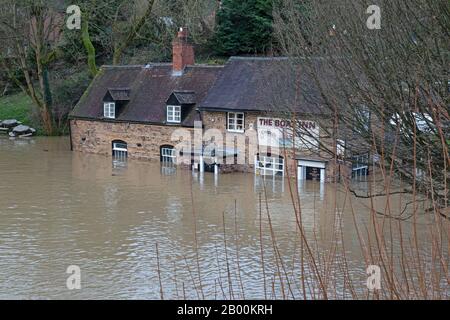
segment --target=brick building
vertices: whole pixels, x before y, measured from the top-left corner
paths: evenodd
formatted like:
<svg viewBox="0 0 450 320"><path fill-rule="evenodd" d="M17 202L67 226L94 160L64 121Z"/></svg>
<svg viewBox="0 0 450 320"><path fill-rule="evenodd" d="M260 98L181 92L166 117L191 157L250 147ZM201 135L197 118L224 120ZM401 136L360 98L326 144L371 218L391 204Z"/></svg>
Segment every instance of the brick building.
<svg viewBox="0 0 450 320"><path fill-rule="evenodd" d="M149 64L145 66L104 66L70 115L71 146L74 151L107 155L120 160L130 158L161 161L165 163L182 163L196 170L220 172L240 171L268 175L293 175L297 172L300 179L319 179L323 181L333 180L343 168L333 165L332 157L319 150L319 143L331 146L331 140L323 132L314 119L327 116L320 103L320 95L309 80L298 76L299 71L292 67L288 58L233 57L223 66L195 65L193 46L188 41L187 32L181 29L173 43L173 63ZM298 95L298 87L307 94Z"/></svg>

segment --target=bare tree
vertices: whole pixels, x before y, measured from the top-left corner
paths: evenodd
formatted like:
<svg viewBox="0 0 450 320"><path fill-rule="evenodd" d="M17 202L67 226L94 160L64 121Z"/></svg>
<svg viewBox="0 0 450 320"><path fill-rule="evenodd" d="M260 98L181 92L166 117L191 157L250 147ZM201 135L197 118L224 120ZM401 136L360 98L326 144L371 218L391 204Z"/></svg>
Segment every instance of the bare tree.
<svg viewBox="0 0 450 320"><path fill-rule="evenodd" d="M162 48L169 48L177 27L184 26L189 28L191 36L196 44L205 44L213 33L216 9L219 3L206 0L191 0L187 1L177 0L172 1L154 0L135 0L131 1L117 0L98 1L94 0L78 2L82 12L81 39L87 54L87 60L90 73L93 77L98 73L97 58L101 52L95 47L101 37L104 46L112 57L112 63L116 65L122 62L123 55L128 49L132 49L143 43L156 45ZM99 36L95 40L95 34Z"/></svg>
<svg viewBox="0 0 450 320"><path fill-rule="evenodd" d="M283 50L301 70L299 77L306 76L312 79L320 90L323 106L328 109L333 126L323 126L334 139L334 145L342 144L346 151L345 155L338 155L345 161L351 161L352 157L366 150L370 152L369 162L380 168L383 177L381 194L392 192L390 185L397 181L402 181L402 187L394 192L419 193L434 199L433 203L441 213L449 204L449 151L448 128L449 119L449 46L450 14L447 0L417 0L363 1L337 0L331 3L325 0L308 1L280 0L275 11L275 32ZM367 20L372 12L367 13L369 6L375 3L381 10L381 29L369 28ZM337 158L336 147L326 151ZM377 161L373 163L373 155Z"/></svg>
<svg viewBox="0 0 450 320"><path fill-rule="evenodd" d="M146 22L151 16L154 2L154 0L147 1L147 6L141 15L138 10L132 10L133 15L131 19L129 19L129 24L124 28L118 23L118 19L119 15L116 14L113 21L113 30L116 29L114 34L118 36L114 39L114 43L113 64L115 65L119 63L124 49L128 47L133 41L137 36L139 32L142 28ZM120 33L119 30L125 30L125 32Z"/></svg>
<svg viewBox="0 0 450 320"><path fill-rule="evenodd" d="M180 8L179 17L178 19L182 25L187 26L193 39L196 44L205 44L211 37L214 33L216 18L216 14L220 5L220 1L190 0L186 1L179 1Z"/></svg>
<svg viewBox="0 0 450 320"><path fill-rule="evenodd" d="M17 1L3 0L0 11L0 38L4 40L0 53L0 62L8 77L30 97L39 112L46 134L50 135L54 134L52 111L52 100L48 72L49 65L56 58L56 50L54 45L58 38L63 21L57 13L49 8L44 1ZM23 75L24 81L16 74L17 69Z"/></svg>

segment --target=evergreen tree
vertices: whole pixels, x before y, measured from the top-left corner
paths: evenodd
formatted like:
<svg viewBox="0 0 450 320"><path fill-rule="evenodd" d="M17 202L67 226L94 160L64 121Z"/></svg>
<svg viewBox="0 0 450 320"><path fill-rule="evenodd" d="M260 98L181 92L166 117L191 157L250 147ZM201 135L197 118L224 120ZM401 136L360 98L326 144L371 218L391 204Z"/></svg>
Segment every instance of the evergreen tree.
<svg viewBox="0 0 450 320"><path fill-rule="evenodd" d="M272 8L272 4L273 0L223 0L221 7L217 14L216 34L214 40L214 49L217 54L226 56L240 54L246 54L265 53L271 49L272 39L272 25L273 21Z"/></svg>

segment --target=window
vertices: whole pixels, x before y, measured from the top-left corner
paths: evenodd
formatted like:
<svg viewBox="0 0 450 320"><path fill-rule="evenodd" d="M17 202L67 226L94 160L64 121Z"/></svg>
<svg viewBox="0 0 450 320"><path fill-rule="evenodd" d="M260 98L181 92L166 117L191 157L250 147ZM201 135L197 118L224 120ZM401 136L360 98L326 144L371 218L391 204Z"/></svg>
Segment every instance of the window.
<svg viewBox="0 0 450 320"><path fill-rule="evenodd" d="M176 163L176 150L171 146L164 146L162 147L161 148L161 161L165 163Z"/></svg>
<svg viewBox="0 0 450 320"><path fill-rule="evenodd" d="M237 132L244 132L244 113L240 113L230 112L227 115L227 127L228 131Z"/></svg>
<svg viewBox="0 0 450 320"><path fill-rule="evenodd" d="M115 103L113 102L106 102L108 103L104 103L104 117L107 118L114 119L115 117Z"/></svg>
<svg viewBox="0 0 450 320"><path fill-rule="evenodd" d="M324 182L326 181L326 162L320 161L316 161L305 159L299 159L297 163L298 169L297 167L298 173L298 180L301 181L306 180L310 180Z"/></svg>
<svg viewBox="0 0 450 320"><path fill-rule="evenodd" d="M360 155L356 155L352 157L352 177L357 178L368 175L369 163L369 154L364 154Z"/></svg>
<svg viewBox="0 0 450 320"><path fill-rule="evenodd" d="M180 123L181 121L181 106L174 106L168 105L167 108L167 122L176 123Z"/></svg>
<svg viewBox="0 0 450 320"><path fill-rule="evenodd" d="M127 143L123 141L119 140L116 140L112 142L112 150L113 160L115 161L124 162L127 160L128 152Z"/></svg>
<svg viewBox="0 0 450 320"><path fill-rule="evenodd" d="M268 175L279 175L284 176L284 158L280 156L278 157L266 156L258 155L255 156L255 173L265 176Z"/></svg>

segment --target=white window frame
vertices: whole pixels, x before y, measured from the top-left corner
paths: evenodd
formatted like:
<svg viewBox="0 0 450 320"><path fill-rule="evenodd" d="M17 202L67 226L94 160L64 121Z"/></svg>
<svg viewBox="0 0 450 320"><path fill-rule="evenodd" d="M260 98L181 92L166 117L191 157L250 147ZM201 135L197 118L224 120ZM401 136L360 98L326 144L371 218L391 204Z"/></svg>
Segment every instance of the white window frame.
<svg viewBox="0 0 450 320"><path fill-rule="evenodd" d="M326 171L325 173L326 168L326 164L325 162L321 162L306 160L298 160L297 165L298 175L298 179L299 181L304 180L306 180L307 176L306 174L307 172L307 168L316 168L320 173L320 182L325 182L326 178Z"/></svg>
<svg viewBox="0 0 450 320"><path fill-rule="evenodd" d="M165 147L166 148L161 148L161 157L162 162L167 163L176 163L176 150L175 148L171 148Z"/></svg>
<svg viewBox="0 0 450 320"><path fill-rule="evenodd" d="M228 112L227 115L227 131L232 132L243 133L245 130L245 116L244 112ZM242 119L238 119L238 115L242 115ZM242 120L242 124L238 124L238 120L239 121ZM241 126L241 129L238 129L238 126Z"/></svg>
<svg viewBox="0 0 450 320"><path fill-rule="evenodd" d="M284 178L284 174L285 162L284 158L277 157L261 156L255 155L255 174L259 174L263 176L271 175L274 176L278 174L281 174Z"/></svg>
<svg viewBox="0 0 450 320"><path fill-rule="evenodd" d="M113 102L105 102L104 105L104 117L107 118L111 119L115 119L115 103Z"/></svg>
<svg viewBox="0 0 450 320"><path fill-rule="evenodd" d="M357 155L352 157L352 175L354 178L358 178L362 176L366 176L368 175L369 165L368 167L369 161L369 154L360 154L362 155Z"/></svg>
<svg viewBox="0 0 450 320"><path fill-rule="evenodd" d="M128 146L126 143L120 142L113 142L113 159L119 161L124 162L127 160L128 156Z"/></svg>
<svg viewBox="0 0 450 320"><path fill-rule="evenodd" d="M181 106L177 105L167 105L167 122L170 123L181 123Z"/></svg>

